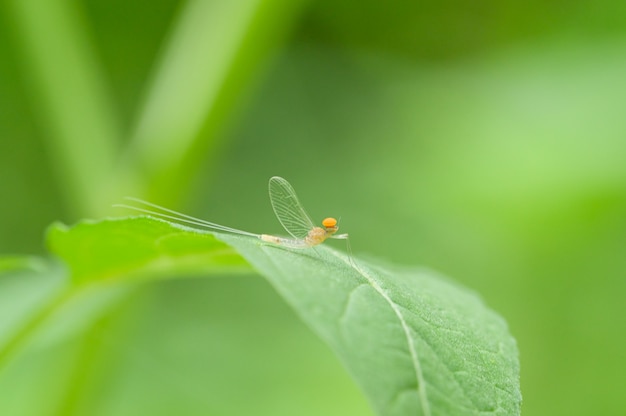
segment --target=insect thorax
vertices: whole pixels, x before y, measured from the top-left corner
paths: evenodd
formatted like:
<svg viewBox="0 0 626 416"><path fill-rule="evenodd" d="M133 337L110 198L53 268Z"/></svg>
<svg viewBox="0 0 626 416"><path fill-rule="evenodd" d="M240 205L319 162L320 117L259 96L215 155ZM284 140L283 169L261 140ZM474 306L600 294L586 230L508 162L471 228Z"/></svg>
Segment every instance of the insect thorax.
<svg viewBox="0 0 626 416"><path fill-rule="evenodd" d="M307 244L313 246L321 243L332 234L328 233L326 229L319 227L313 227L305 238Z"/></svg>

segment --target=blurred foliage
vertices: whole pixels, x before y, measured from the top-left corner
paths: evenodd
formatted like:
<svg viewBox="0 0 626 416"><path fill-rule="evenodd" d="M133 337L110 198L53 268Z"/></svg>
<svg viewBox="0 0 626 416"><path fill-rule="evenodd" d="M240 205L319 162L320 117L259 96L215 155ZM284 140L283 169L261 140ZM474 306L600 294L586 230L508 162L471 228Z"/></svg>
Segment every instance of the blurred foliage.
<svg viewBox="0 0 626 416"><path fill-rule="evenodd" d="M239 58L230 60L225 77L212 79L222 92L204 108L191 142L203 144L165 168L165 176L149 172L119 147L131 142L134 131L186 2L75 2L67 7L76 25L58 33L46 25L25 26L16 16L16 0L0 7L0 175L2 186L0 251L4 253L41 253L43 228L57 219L72 222L83 216L98 216L127 192L186 208L186 212L224 224L257 232L279 232L266 196L266 179L275 173L288 178L313 216L338 215L357 252L438 269L480 292L488 304L507 318L520 349L525 414L619 414L623 410L620 369L626 367L626 322L623 304L626 270L626 119L622 116L626 94L626 3L621 1L443 2L310 2L288 10L278 2L248 2L258 11L252 25L243 12L221 20L235 27L249 27L247 42L235 42L225 34L217 43ZM301 327L264 283L257 280L237 281L180 280L147 286L105 320L115 328L43 351L29 376L51 367L50 356L66 357L74 346L85 354L117 339L120 326L133 333L111 353L121 354L128 368L163 354L172 365L163 378L208 359L201 347L185 354L167 342L180 327L190 330L180 342L211 347L230 365L220 375L251 377L254 365L228 353L244 344L236 337L223 336L224 345L202 331L209 319L225 331L243 333L262 324L249 319L262 313L268 325L267 348L257 358L280 357L282 349L306 352L282 369L322 398L335 391L336 414L362 414L363 405L333 357ZM107 185L85 182L101 202L80 201L58 143L68 138L59 131L50 94L69 109L62 117L69 126L94 116L114 132L106 144L114 149L113 171L120 176ZM34 62L27 46L35 39L60 40L81 46L105 114L77 99L91 91L72 92L73 74L82 74L63 46L53 50L51 67L60 73L59 83ZM114 373L99 374L91 385L116 391L103 397L150 396L133 390L147 377L139 368L135 377L116 384ZM98 161L90 134L75 139L85 152L77 165ZM181 391L192 391L209 378L196 373L179 379ZM177 114L196 111L198 102L164 100ZM292 410L311 397L294 394L288 404L283 396L269 402ZM231 298L253 311L235 320L228 310ZM317 378L300 365L303 361L327 372ZM268 395L274 394L262 368L257 371ZM196 81L183 75L174 82L191 89ZM230 396L224 396L223 409L240 410ZM214 39L196 39L197 45L214 45ZM41 81L46 75L53 88L45 91ZM339 381L329 390L328 380Z"/></svg>
<svg viewBox="0 0 626 416"><path fill-rule="evenodd" d="M527 41L539 42L553 36L611 36L624 33L626 25L626 5L622 2L613 0L593 2L589 1L539 0L502 2L490 0L471 2L461 2L456 0L436 1L418 1L395 0L391 2L361 1L357 7L350 1L319 0L313 3L309 11L304 18L301 33L326 43L354 48L365 48L385 55L392 54L414 60L445 60L474 55L481 52L507 46L514 42Z"/></svg>

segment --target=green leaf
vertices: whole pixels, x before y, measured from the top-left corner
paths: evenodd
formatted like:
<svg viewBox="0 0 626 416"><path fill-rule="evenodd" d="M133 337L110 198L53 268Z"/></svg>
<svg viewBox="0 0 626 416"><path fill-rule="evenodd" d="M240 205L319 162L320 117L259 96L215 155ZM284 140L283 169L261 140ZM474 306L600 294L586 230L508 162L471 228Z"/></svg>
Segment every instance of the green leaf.
<svg viewBox="0 0 626 416"><path fill-rule="evenodd" d="M210 234L197 232L188 228L145 217L96 221L85 221L71 227L56 223L51 226L48 233L49 248L69 266L69 276L64 268L32 258L6 257L0 259L0 370L35 343L49 345L53 341L67 338L86 329L134 290L141 279L179 275L185 272L214 274L229 270L232 274L248 269L245 261L228 246Z"/></svg>
<svg viewBox="0 0 626 416"><path fill-rule="evenodd" d="M152 275L171 275L174 270L178 272L191 271L215 271L227 267L233 269L242 268L246 262L227 245L215 239L213 235L175 224L147 217L135 217L100 221L84 221L70 228L60 223L53 224L50 228L48 234L50 250L70 264L73 282L80 283L90 280L99 280L118 277L136 273Z"/></svg>
<svg viewBox="0 0 626 416"><path fill-rule="evenodd" d="M268 279L301 317L338 355L366 394L377 413L383 415L456 415L491 414L514 415L520 413L519 367L517 347L502 318L487 308L473 292L429 271L370 264L362 260L352 259L326 246L305 250L290 250L249 238L219 234L218 238L233 247L264 276ZM159 267L181 268L242 267L242 259L210 234L146 217L80 223L73 228L53 227L50 234L51 249L68 263L77 282L136 273L155 273Z"/></svg>
<svg viewBox="0 0 626 416"><path fill-rule="evenodd" d="M78 358L78 350L72 344L93 326L94 322L135 287L127 282L100 282L76 287L70 284L66 268L56 262L30 258L13 258L13 265L22 267L5 268L0 274L0 392L0 413L13 415L56 414L66 414L54 410L60 398L67 394L73 370Z"/></svg>
<svg viewBox="0 0 626 416"><path fill-rule="evenodd" d="M5 270L0 281L0 321L0 365L25 346L34 334L41 332L49 336L59 337L54 328L55 321L64 321L59 327L70 328L74 332L87 326L126 294L131 292L139 278L156 278L189 272L217 274L226 270L235 273L248 269L245 261L228 246L210 234L196 231L186 227L146 217L98 221L84 221L70 228L58 223L51 226L48 233L49 244L51 251L65 261L70 270L70 280L66 279L65 271L58 267L44 267L44 262L26 258L7 257L0 260L0 271Z"/></svg>
<svg viewBox="0 0 626 416"><path fill-rule="evenodd" d="M485 414L515 415L520 413L519 364L516 343L509 333L505 321L485 306L476 294L430 271L369 264L361 260L354 260L326 246L304 251L294 251L260 243L246 238L220 235L219 238L233 246L268 279L300 315L338 354L367 395L376 411L382 415L462 415Z"/></svg>

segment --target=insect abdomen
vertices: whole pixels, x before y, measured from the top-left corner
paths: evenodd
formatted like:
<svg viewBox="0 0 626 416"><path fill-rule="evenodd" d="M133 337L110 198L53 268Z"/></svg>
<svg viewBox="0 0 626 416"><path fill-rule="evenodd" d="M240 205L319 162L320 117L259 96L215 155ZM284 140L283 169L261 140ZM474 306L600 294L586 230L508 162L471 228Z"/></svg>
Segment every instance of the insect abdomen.
<svg viewBox="0 0 626 416"><path fill-rule="evenodd" d="M304 240L289 239L265 234L259 236L262 241L283 246L286 247L300 249L309 247L310 245Z"/></svg>

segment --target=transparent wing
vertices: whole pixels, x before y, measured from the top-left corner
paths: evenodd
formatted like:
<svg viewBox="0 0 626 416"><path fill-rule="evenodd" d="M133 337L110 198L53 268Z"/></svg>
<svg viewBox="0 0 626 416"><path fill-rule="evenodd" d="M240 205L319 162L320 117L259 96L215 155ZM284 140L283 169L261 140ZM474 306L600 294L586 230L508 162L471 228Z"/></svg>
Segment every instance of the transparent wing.
<svg viewBox="0 0 626 416"><path fill-rule="evenodd" d="M296 239L302 239L307 236L309 232L314 226L313 222L300 203L294 190L290 184L284 179L280 177L275 176L269 179L269 193L271 204L277 218L287 232Z"/></svg>

